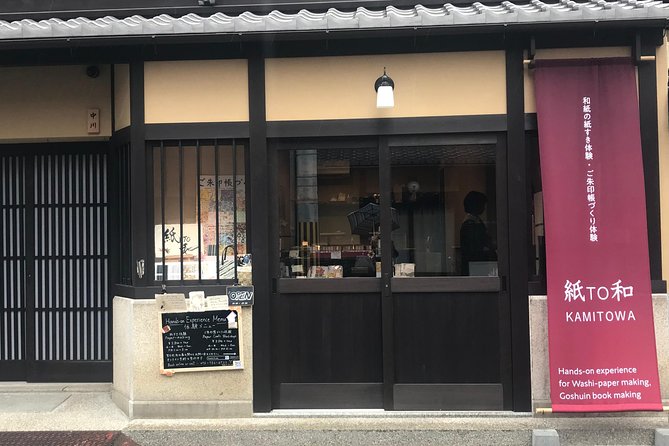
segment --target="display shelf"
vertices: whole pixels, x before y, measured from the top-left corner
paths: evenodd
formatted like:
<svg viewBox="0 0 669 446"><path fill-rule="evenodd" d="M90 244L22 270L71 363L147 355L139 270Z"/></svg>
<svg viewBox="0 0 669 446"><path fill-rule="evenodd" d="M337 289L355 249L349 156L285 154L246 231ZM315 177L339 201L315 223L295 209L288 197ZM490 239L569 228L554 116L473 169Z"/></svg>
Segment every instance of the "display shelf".
<svg viewBox="0 0 669 446"><path fill-rule="evenodd" d="M368 275L373 275L375 272L373 267L376 259L369 256L371 249L343 249L339 250L331 246L332 250L313 250L301 248L297 248L283 251L281 260L285 268L283 272L283 277L304 277L308 276L312 267L322 267L341 266L344 277L357 276L361 275L361 268L369 267ZM297 256L288 254L298 252Z"/></svg>

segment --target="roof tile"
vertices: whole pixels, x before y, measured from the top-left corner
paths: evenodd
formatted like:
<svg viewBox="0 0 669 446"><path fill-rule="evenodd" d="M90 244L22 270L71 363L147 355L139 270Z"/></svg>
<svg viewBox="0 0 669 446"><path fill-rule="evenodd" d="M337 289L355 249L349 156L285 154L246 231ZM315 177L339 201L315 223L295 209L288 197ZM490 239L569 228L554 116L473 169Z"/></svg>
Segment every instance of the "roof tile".
<svg viewBox="0 0 669 446"><path fill-rule="evenodd" d="M347 12L331 9L324 13L302 10L293 15L275 11L260 16L247 11L237 16L230 16L220 13L205 17L195 14L173 17L165 14L148 18L137 15L121 19L109 16L93 20L83 17L65 21L55 18L41 21L23 20L10 22L0 21L0 40L43 39L80 37L125 36L171 34L226 33L312 31L336 29L377 29L399 27L420 27L523 23L534 22L566 22L636 20L669 18L669 5L658 0L619 0L615 1L597 0L578 2L571 0L560 0L556 3L546 3L540 0L530 0L529 3L519 4L506 1L499 5L490 6L477 2L465 7L458 7L448 3L442 7L430 8L418 4L411 8L402 9L392 6L379 10L372 10L361 7L355 11Z"/></svg>

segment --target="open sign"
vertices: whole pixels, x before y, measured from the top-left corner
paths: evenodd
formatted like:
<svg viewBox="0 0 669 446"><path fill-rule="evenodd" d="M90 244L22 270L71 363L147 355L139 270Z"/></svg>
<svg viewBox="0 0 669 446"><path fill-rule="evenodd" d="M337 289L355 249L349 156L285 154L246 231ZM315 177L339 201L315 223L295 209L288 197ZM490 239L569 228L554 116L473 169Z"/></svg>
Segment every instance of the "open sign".
<svg viewBox="0 0 669 446"><path fill-rule="evenodd" d="M225 289L228 296L229 304L232 306L252 306L254 302L254 286L229 286Z"/></svg>

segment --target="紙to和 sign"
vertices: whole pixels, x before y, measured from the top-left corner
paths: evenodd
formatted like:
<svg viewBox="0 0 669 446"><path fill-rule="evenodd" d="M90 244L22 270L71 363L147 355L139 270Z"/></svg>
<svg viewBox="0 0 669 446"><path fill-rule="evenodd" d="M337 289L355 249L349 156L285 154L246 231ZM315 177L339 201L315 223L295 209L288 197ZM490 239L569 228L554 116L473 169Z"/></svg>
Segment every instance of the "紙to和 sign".
<svg viewBox="0 0 669 446"><path fill-rule="evenodd" d="M546 238L550 374L553 411L599 411L662 410L660 395L652 309L644 184L635 68L629 60L603 59L582 61L538 61L535 76Z"/></svg>

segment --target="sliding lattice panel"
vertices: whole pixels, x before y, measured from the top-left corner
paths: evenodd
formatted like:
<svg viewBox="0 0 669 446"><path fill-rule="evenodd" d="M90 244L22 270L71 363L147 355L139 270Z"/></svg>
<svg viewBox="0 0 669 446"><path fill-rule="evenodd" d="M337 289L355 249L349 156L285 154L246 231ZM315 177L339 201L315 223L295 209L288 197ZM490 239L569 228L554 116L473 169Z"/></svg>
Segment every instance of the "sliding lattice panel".
<svg viewBox="0 0 669 446"><path fill-rule="evenodd" d="M106 361L110 359L110 306L108 290L108 220L107 159L105 154L57 154L35 156L34 164L34 285L35 360L40 361Z"/></svg>
<svg viewBox="0 0 669 446"><path fill-rule="evenodd" d="M20 156L2 156L0 160L0 207L1 211L0 230L0 252L2 252L2 267L0 271L0 285L2 289L2 306L0 310L0 361L25 361L25 254L24 235L26 206L25 201L25 158Z"/></svg>

